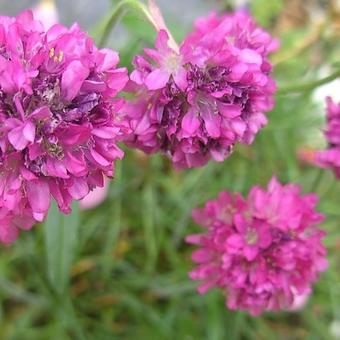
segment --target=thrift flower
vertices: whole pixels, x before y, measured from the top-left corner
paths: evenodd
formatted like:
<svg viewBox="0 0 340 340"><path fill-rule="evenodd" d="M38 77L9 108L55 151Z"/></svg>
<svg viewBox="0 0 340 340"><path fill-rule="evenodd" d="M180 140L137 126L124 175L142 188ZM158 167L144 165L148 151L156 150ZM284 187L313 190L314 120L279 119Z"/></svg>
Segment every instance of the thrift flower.
<svg viewBox="0 0 340 340"><path fill-rule="evenodd" d="M294 295L292 304L288 309L288 311L293 312L297 312L305 308L308 302L310 295L309 293L304 293L306 294L298 295Z"/></svg>
<svg viewBox="0 0 340 340"><path fill-rule="evenodd" d="M127 145L138 148L148 153L162 151L170 158L176 168L186 168L202 166L211 159L222 161L230 155L236 143L250 144L259 130L268 122L264 113L271 110L274 104L273 95L275 91L275 81L269 76L272 68L268 58L268 54L276 50L278 43L266 32L255 24L254 20L247 14L239 12L235 14L230 14L219 17L214 12L209 17L197 20L194 31L183 41L178 52L169 41L169 37L165 30L160 30L155 45L155 49L145 49L145 55L135 57L134 62L135 68L130 77L131 81L127 89L135 95L125 109L131 121L133 132L126 140Z"/></svg>
<svg viewBox="0 0 340 340"><path fill-rule="evenodd" d="M316 164L322 167L332 169L336 177L340 180L340 102L338 103L333 102L331 98L327 97L326 99L327 103L327 126L325 132L325 136L328 142L328 146L327 150L316 152L315 161Z"/></svg>
<svg viewBox="0 0 340 340"><path fill-rule="evenodd" d="M92 39L75 24L69 29L60 25L54 25L46 33L40 21L34 20L32 12L26 11L16 17L0 17L0 225L0 241L7 243L14 241L20 229L29 229L36 221L43 221L49 208L51 196L55 199L62 212L69 213L72 200L82 199L93 189L104 185L104 176L113 177L114 173L113 163L116 159L123 157L123 153L115 144L128 130L129 124L119 111L124 101L114 98L127 82L127 70L123 68L116 68L120 58L116 52L106 49L97 49L94 45Z"/></svg>
<svg viewBox="0 0 340 340"><path fill-rule="evenodd" d="M186 241L200 247L192 253L192 259L198 266L190 272L191 279L203 281L197 289L203 294L213 287L220 287L226 295L226 303L229 309L247 310L254 316L266 310L288 309L294 307L295 297L311 293L311 284L317 280L318 273L325 270L327 266L326 251L320 241L326 234L315 226L323 220L322 215L315 211L317 196L313 194L301 195L299 187L292 184L282 185L273 177L266 190L254 186L247 199L238 194L233 194L223 191L216 200L208 201L204 208L193 210L193 216L196 222L202 225L205 229L203 234L189 235Z"/></svg>
<svg viewBox="0 0 340 340"><path fill-rule="evenodd" d="M88 210L96 207L102 203L103 202L104 202L108 194L109 188L109 182L106 177L105 179L104 177L104 186L102 187L97 187L86 196L80 201L80 208L84 210Z"/></svg>

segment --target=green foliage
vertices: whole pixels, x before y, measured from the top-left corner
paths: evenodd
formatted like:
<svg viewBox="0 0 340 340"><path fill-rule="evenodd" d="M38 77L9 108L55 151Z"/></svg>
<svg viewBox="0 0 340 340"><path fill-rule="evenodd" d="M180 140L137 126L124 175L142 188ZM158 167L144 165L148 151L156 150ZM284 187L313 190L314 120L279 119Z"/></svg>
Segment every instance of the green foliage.
<svg viewBox="0 0 340 340"><path fill-rule="evenodd" d="M268 27L272 22L276 15L278 15L283 8L283 0L270 0L272 1L264 0L253 0L250 5L252 13L256 17L258 22L265 27Z"/></svg>
<svg viewBox="0 0 340 340"><path fill-rule="evenodd" d="M73 213L69 216L61 214L54 201L51 205L48 216L44 225L45 247L48 277L52 286L59 294L63 294L68 284L70 267L74 259L78 242L79 214L79 207L77 203L73 203Z"/></svg>

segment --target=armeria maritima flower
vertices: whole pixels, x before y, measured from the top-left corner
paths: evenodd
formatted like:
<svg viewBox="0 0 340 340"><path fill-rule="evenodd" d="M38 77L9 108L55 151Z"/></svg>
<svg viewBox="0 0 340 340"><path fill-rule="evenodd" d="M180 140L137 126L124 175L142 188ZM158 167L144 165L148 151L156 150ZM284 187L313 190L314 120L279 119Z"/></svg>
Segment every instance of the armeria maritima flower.
<svg viewBox="0 0 340 340"><path fill-rule="evenodd" d="M191 279L203 281L198 288L199 293L204 293L213 287L220 287L226 295L227 308L234 309L247 310L255 316L265 310L289 309L298 295L308 294L311 290L311 285L317 278L319 272L325 270L327 263L325 257L326 251L320 240L326 234L315 226L323 220L323 215L315 211L317 196L313 194L301 195L299 187L293 184L281 185L274 177L269 184L267 191L259 187L254 187L246 199L239 194L221 193L216 200L207 201L205 208L193 210L193 217L197 223L203 225L206 229L204 233L187 236L187 242L198 245L199 249L193 252L192 259L198 265L190 274Z"/></svg>
<svg viewBox="0 0 340 340"><path fill-rule="evenodd" d="M135 70L131 74L130 90L135 93L135 98L128 105L127 109L134 131L127 141L127 145L139 148L148 153L161 151L168 155L177 168L195 167L203 165L211 159L222 161L229 156L236 142L248 144L252 142L256 134L268 121L263 113L272 109L275 84L269 75L272 68L268 60L268 54L276 49L278 44L267 32L257 26L252 18L246 14L241 12L222 16L211 14L208 18L200 19L195 23L195 30L184 40L178 51L169 40L168 35L164 29L159 32L156 42L156 49L145 49L145 56L137 56L134 61Z"/></svg>
<svg viewBox="0 0 340 340"><path fill-rule="evenodd" d="M118 112L123 104L121 100L112 99L125 85L128 79L126 69L116 68L119 58L116 52L106 49L97 49L88 35L80 30L76 23L69 29L60 25L55 25L45 32L40 22L35 20L29 10L16 17L0 17L0 192L0 241L8 243L16 239L19 228L29 229L35 221L42 221L48 211L51 195L56 200L61 211L65 213L70 213L70 204L73 199L81 199L91 190L98 186L103 186L103 175L110 177L114 175L113 164L114 160L123 157L123 153L115 144L127 131L129 124Z"/></svg>
<svg viewBox="0 0 340 340"><path fill-rule="evenodd" d="M327 96L327 124L325 132L325 136L328 142L328 149L323 151L317 151L315 154L315 163L320 166L326 168L332 169L336 177L340 179L340 102L338 103L333 102L331 98Z"/></svg>

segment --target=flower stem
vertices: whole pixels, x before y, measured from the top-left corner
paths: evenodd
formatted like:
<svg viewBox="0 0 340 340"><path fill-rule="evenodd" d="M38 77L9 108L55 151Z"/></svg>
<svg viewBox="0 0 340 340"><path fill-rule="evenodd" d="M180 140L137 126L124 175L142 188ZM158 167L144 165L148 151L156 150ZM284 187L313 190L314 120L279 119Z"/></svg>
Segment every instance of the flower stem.
<svg viewBox="0 0 340 340"><path fill-rule="evenodd" d="M137 0L123 0L118 3L113 11L110 16L104 28L103 33L99 42L99 46L102 47L106 44L111 31L115 26L119 20L122 15L127 11L135 11L141 13L150 21L152 19L148 11L146 5Z"/></svg>
<svg viewBox="0 0 340 340"><path fill-rule="evenodd" d="M162 29L167 31L169 38L169 46L178 52L179 48L171 33L165 24L164 20L160 11L157 6L155 1L149 0L148 5L147 6L138 0L121 0L116 6L109 18L103 30L103 33L99 41L99 46L102 47L106 44L110 34L112 30L124 14L129 11L133 11L137 13L140 13L150 22L157 32Z"/></svg>
<svg viewBox="0 0 340 340"><path fill-rule="evenodd" d="M340 70L337 70L337 71L330 75L324 78L317 80L301 84L295 84L279 87L278 92L277 90L277 95L285 95L293 93L300 93L310 91L320 86L328 83L340 77Z"/></svg>
<svg viewBox="0 0 340 340"><path fill-rule="evenodd" d="M317 188L318 189L324 175L325 171L325 169L319 168L318 170L317 168L317 173L313 182L310 189L308 190L311 192L317 192Z"/></svg>

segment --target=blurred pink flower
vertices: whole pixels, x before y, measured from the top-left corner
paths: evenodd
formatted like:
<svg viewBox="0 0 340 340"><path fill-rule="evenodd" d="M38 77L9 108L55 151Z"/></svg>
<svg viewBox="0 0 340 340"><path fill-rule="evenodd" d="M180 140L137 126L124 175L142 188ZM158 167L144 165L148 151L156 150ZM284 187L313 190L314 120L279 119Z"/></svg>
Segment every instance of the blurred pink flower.
<svg viewBox="0 0 340 340"><path fill-rule="evenodd" d="M297 150L297 156L299 160L305 163L315 165L316 163L317 150L310 147L304 146L303 146Z"/></svg>
<svg viewBox="0 0 340 340"><path fill-rule="evenodd" d="M107 196L109 188L109 182L107 178L104 178L104 186L102 187L97 187L95 188L91 191L81 200L80 201L80 208L84 210L86 210L94 208L104 202Z"/></svg>
<svg viewBox="0 0 340 340"><path fill-rule="evenodd" d="M287 310L292 312L296 312L301 310L307 305L310 295L310 293L303 293L305 294L297 295L299 294L294 294L293 298L293 302L292 304Z"/></svg>
<svg viewBox="0 0 340 340"><path fill-rule="evenodd" d="M69 29L60 25L54 25L46 33L40 22L33 19L32 11L26 11L15 17L0 17L0 164L1 168L0 185L0 242L10 243L16 238L19 229L29 229L35 221L43 221L49 208L51 196L55 199L62 212L69 213L72 200L79 200L86 196L91 189L104 186L104 176L114 177L114 160L123 158L123 151L119 149L116 143L129 131L129 123L119 111L124 103L123 99L115 99L116 94L125 86L128 79L126 68L116 68L119 61L118 52L106 49L97 49L90 37L75 24Z"/></svg>
<svg viewBox="0 0 340 340"><path fill-rule="evenodd" d="M297 296L311 293L311 284L317 280L318 273L325 270L327 266L326 250L320 241L326 234L315 226L323 220L322 215L314 210L318 199L315 194L301 195L299 186L291 184L281 185L274 177L269 184L267 191L257 186L253 187L247 199L243 198L240 194L221 193L216 200L208 201L204 208L193 210L193 216L196 222L202 225L205 229L204 233L187 236L187 242L198 245L199 249L195 250L192 255L192 259L198 266L190 272L191 279L203 281L198 288L199 293L203 293L216 286L222 288L227 297L226 303L229 309L247 310L254 316L266 310L276 310L293 308Z"/></svg>
<svg viewBox="0 0 340 340"><path fill-rule="evenodd" d="M325 131L325 137L328 142L328 146L327 150L322 151L318 151L316 154L315 163L320 166L326 168L332 169L336 177L340 180L340 102L338 103L333 102L331 98L327 96L326 100L327 104L327 125Z"/></svg>
<svg viewBox="0 0 340 340"><path fill-rule="evenodd" d="M33 14L36 20L39 20L44 26L46 30L58 23L58 14L56 6L54 1L52 0L41 0L33 9Z"/></svg>
<svg viewBox="0 0 340 340"><path fill-rule="evenodd" d="M267 56L278 48L278 43L265 31L256 25L253 19L247 14L240 12L235 14L228 14L220 17L213 13L208 17L197 20L194 31L184 40L180 47L179 52L169 44L169 36L165 30L160 30L155 45L155 49L145 49L145 56L137 56L134 61L135 68L130 77L131 81L127 89L135 94L135 98L127 104L126 110L131 120L133 132L126 141L127 145L138 148L148 153L161 151L167 154L177 168L184 168L202 166L211 159L222 161L228 157L237 142L251 144L257 132L268 122L264 113L271 110L274 104L275 82L270 78L271 66Z"/></svg>

